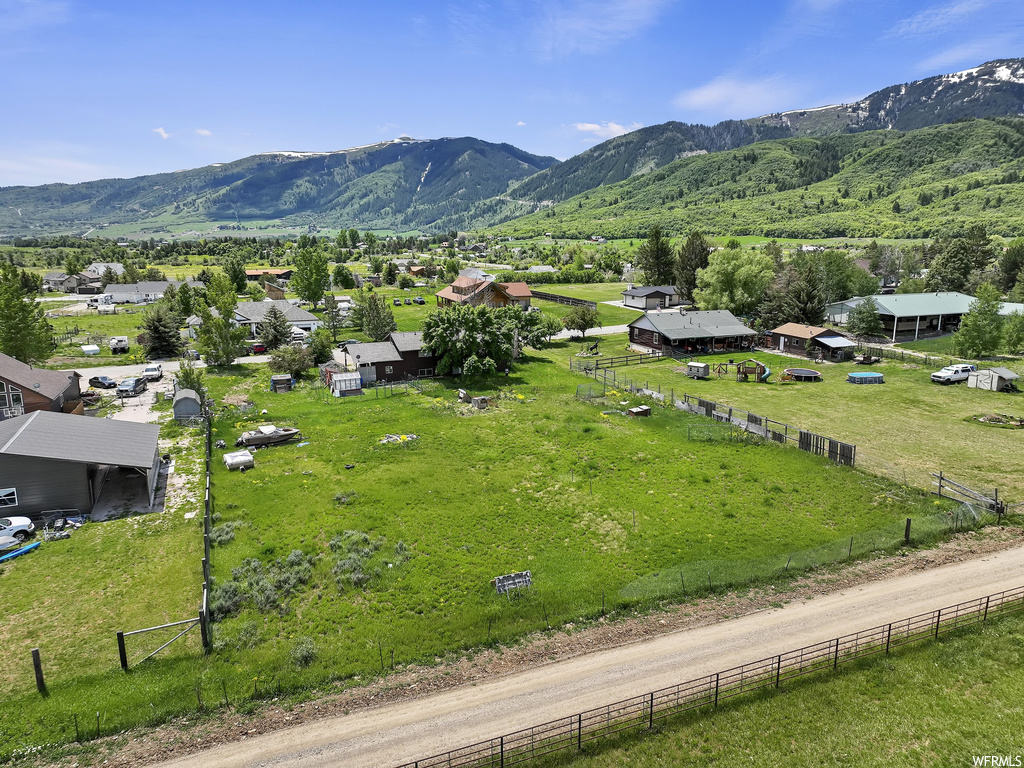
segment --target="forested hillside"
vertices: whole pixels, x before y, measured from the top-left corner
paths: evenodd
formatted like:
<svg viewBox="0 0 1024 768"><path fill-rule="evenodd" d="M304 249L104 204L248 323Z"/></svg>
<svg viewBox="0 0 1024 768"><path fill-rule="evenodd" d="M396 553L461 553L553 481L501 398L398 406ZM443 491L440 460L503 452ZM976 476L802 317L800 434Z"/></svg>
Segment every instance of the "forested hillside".
<svg viewBox="0 0 1024 768"><path fill-rule="evenodd" d="M984 224L989 233L1011 237L1024 233L1024 118L998 118L967 121L906 132L884 131L768 141L735 150L681 159L660 170L588 192L495 229L502 234L533 236L549 232L561 237L582 237L598 234L610 237L641 236L655 223L672 233L698 229L714 234L807 238L838 237L884 237L917 238L961 233L967 222Z"/></svg>

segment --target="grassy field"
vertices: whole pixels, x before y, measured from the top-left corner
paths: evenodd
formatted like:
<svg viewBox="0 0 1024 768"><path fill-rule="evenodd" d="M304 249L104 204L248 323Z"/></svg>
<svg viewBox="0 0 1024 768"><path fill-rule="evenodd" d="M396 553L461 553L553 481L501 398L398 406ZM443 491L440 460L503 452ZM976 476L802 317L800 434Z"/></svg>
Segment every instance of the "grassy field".
<svg viewBox="0 0 1024 768"><path fill-rule="evenodd" d="M779 373L786 367L805 365L809 362L759 351L752 355L772 369L771 383L737 382L734 375L697 381L685 377L674 363L668 360L617 370L617 374L669 390L697 395L858 445L858 466L885 473L906 472L907 480L923 488L930 488L930 473L942 470L962 482L990 489L997 486L1011 501L1024 501L1024 456L1020 449L1023 431L990 427L972 420L976 416L994 413L1024 416L1024 399L1020 395L968 389L965 385L942 386L930 383L931 369L915 363L886 360L869 368L884 374L886 384L861 386L846 383L847 372L866 370L852 363L812 365L824 373L823 382L778 384ZM745 358L746 354L733 353L700 358L710 364ZM604 351L607 355L625 347L625 337L610 338ZM1008 365L1024 375L1024 365L1017 363Z"/></svg>
<svg viewBox="0 0 1024 768"><path fill-rule="evenodd" d="M307 442L258 451L255 471L227 473L217 450L214 462L216 606L226 617L214 626L214 653L201 657L192 645L177 645L125 676L118 668L113 632L192 615L198 595L199 522L166 514L88 526L70 539L6 566L0 578L7 592L18 596L1 632L18 657L3 671L0 752L71 738L74 719L101 713L103 733L195 710L198 698L216 703L225 690L238 706L278 685L289 695L380 672L382 655L403 664L519 637L522 633L598 615L604 600L610 612L643 608L667 596L644 587L654 575L692 562L757 560L814 547L913 517L931 517L937 508L928 497L778 445L688 442L687 426L705 420L666 410L639 421L601 414L612 403L582 402L573 397L579 378L564 366L570 348L560 343L544 357L535 354L513 374L478 386L473 393L498 396L494 408L481 412L455 404L456 380L435 383L427 393L335 400L310 385L278 396L267 392L265 366L239 366L209 375L212 396L252 397L252 415L224 411L215 423L216 436L231 445L239 432L258 421L300 425ZM528 569L534 574L534 591L513 602L497 595L488 582L497 575ZM35 693L27 649L41 647L51 691L47 699ZM418 440L380 445L385 434L416 433ZM132 638L129 653L135 659L154 646Z"/></svg>
<svg viewBox="0 0 1024 768"><path fill-rule="evenodd" d="M984 626L850 667L835 675L824 675L787 687L779 694L750 697L713 712L672 720L652 732L605 746L596 745L580 756L537 764L542 766L571 765L577 768L609 768L627 765L642 768L694 765L722 768L746 764L755 768L841 766L904 768L975 765L973 756L1000 755L1021 756L1024 752L1020 731L1014 725L1024 714L1024 616L1016 614Z"/></svg>

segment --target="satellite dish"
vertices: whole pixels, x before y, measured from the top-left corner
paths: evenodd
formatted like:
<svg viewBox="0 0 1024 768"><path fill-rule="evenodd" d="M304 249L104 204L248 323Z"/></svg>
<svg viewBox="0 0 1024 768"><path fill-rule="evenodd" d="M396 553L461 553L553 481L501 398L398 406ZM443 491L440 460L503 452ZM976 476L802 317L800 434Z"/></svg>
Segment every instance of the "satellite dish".
<svg viewBox="0 0 1024 768"><path fill-rule="evenodd" d="M39 389L40 387L40 383L36 383L32 385L34 389Z"/></svg>

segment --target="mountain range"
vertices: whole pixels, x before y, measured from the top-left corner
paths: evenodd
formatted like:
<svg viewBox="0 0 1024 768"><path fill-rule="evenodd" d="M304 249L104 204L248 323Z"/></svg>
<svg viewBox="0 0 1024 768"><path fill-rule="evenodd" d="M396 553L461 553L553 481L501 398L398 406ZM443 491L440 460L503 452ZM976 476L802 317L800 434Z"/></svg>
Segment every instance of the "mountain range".
<svg viewBox="0 0 1024 768"><path fill-rule="evenodd" d="M907 175L892 174L892 162L880 163L871 182L838 180L835 174L860 161L860 174L883 156L898 164L892 154L922 141L939 141L931 155L929 183L1015 163L1014 157L986 158L984 151L971 152L962 142L1016 143L1017 128L987 118L1024 115L1024 59L1003 59L960 72L887 87L855 103L770 114L708 126L671 122L643 128L604 142L563 162L469 137L428 140L400 139L334 152L276 152L174 173L80 183L0 188L0 235L80 231L113 223L130 224L141 233L160 233L170 224L263 222L400 231L440 231L501 226L501 231L524 232L536 230L630 232L645 222L695 220L715 231L763 230L767 219L807 218L778 214L783 200L772 199L773 215L744 213L751 198L764 199L804 186L805 200L813 185L834 181L836 200L850 200L855 188L881 188L888 197L914 181ZM927 139L909 139L919 132L970 119L981 119L990 129L923 134ZM869 216L858 229L904 229L902 224ZM836 230L820 222L794 229L813 233ZM708 205L730 208L725 216L695 210ZM887 146L888 150L870 162L866 156ZM717 174L736 162L725 182ZM831 197L831 186L816 197ZM874 191L868 204L880 205Z"/></svg>

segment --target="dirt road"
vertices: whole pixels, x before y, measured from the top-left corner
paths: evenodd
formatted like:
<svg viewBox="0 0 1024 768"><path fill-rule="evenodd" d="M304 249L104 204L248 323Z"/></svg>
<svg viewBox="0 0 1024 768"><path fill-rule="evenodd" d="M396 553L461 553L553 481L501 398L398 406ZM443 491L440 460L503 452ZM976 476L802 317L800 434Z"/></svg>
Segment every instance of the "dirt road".
<svg viewBox="0 0 1024 768"><path fill-rule="evenodd" d="M987 556L885 580L873 581L827 595L699 628L662 635L654 639L546 665L418 699L328 718L228 743L159 764L165 768L176 768L201 764L207 768L233 768L237 766L310 767L343 765L349 768L396 765L639 694L791 649L1024 584L1024 548L1018 547Z"/></svg>

